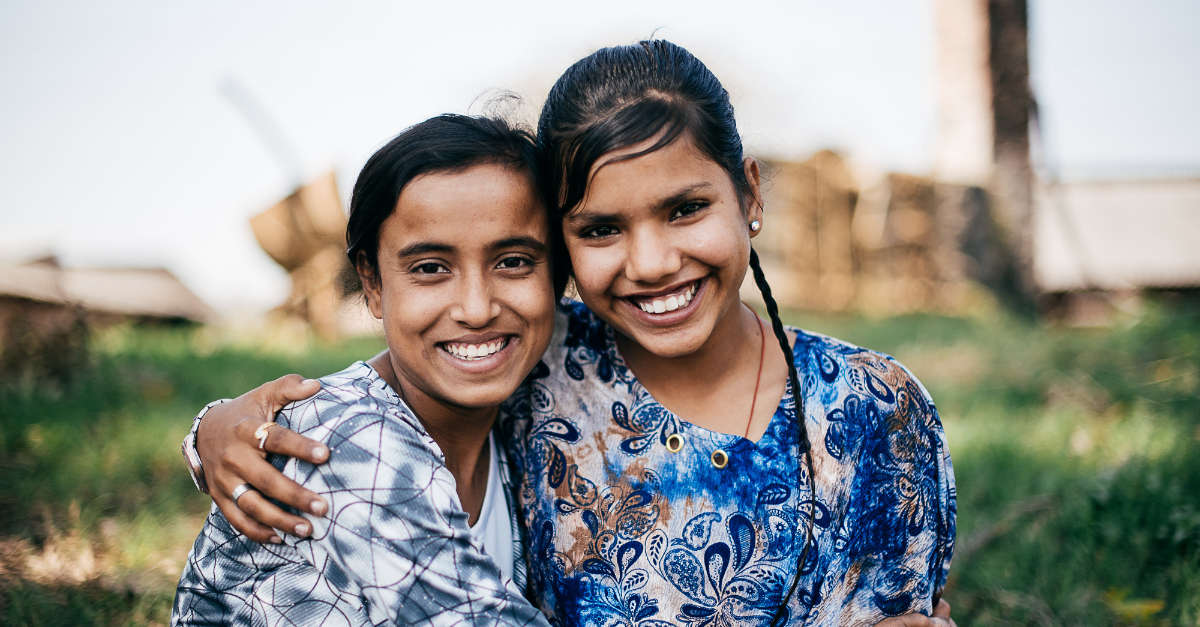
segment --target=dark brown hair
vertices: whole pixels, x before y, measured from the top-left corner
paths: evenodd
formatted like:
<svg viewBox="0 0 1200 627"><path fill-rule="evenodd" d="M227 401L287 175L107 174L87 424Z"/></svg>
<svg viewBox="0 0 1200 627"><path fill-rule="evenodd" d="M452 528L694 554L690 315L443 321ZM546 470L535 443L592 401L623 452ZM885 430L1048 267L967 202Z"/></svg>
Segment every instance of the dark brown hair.
<svg viewBox="0 0 1200 627"><path fill-rule="evenodd" d="M575 63L557 81L548 95L539 120L537 141L548 201L559 218L573 210L585 197L593 164L606 153L657 138L647 150L620 158L625 161L657 150L683 137L690 139L698 149L725 170L738 192L744 210L752 188L744 171L743 148L728 93L708 68L684 48L663 40L650 40L633 45L604 48ZM796 407L801 446L810 478L814 476L810 445L806 429L803 394L790 345L756 252L751 248L750 265L772 323L773 330L786 359ZM788 599L794 594L812 542L813 521L810 515L805 545L799 556L793 582L772 619L771 626L785 616Z"/></svg>
<svg viewBox="0 0 1200 627"><path fill-rule="evenodd" d="M501 163L528 172L541 203L545 204L537 163L535 142L531 133L500 118L443 114L410 127L391 140L369 158L359 175L353 190L346 233L350 269L343 280L351 289L358 278L354 268L361 251L372 266L376 266L381 225L394 211L400 195L406 185L422 174L460 171L483 163ZM562 243L561 229L554 225L549 229L553 281L556 297L561 297L568 279L569 265Z"/></svg>

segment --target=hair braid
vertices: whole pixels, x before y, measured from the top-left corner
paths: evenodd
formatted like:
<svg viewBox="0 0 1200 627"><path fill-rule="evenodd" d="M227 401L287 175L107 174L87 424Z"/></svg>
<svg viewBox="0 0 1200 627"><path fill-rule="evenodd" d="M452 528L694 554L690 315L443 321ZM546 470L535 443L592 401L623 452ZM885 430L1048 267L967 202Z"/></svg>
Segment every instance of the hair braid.
<svg viewBox="0 0 1200 627"><path fill-rule="evenodd" d="M778 307L762 269L757 252L751 247L750 264L755 282L761 293L777 339L785 357L794 398L801 445L808 474L813 499L815 499L815 477L810 444L807 432L803 395L791 347L778 312ZM788 602L796 590L813 541L814 514L810 512L804 547L798 558L796 571L791 584L767 627L774 627L784 613Z"/></svg>

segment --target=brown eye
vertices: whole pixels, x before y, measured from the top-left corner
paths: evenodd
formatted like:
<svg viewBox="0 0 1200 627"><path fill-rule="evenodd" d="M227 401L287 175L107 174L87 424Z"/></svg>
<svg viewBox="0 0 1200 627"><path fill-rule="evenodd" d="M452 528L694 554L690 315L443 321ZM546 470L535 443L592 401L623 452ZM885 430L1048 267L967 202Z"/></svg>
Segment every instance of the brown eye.
<svg viewBox="0 0 1200 627"><path fill-rule="evenodd" d="M531 263L529 260L522 257L510 257L502 260L497 267L504 269L516 269L521 268Z"/></svg>
<svg viewBox="0 0 1200 627"><path fill-rule="evenodd" d="M616 228L608 225L601 225L588 228L582 231L579 236L582 238L601 238L616 235L618 232Z"/></svg>
<svg viewBox="0 0 1200 627"><path fill-rule="evenodd" d="M416 274L430 274L449 273L448 269L441 265L436 263L423 263L413 268L412 272Z"/></svg>
<svg viewBox="0 0 1200 627"><path fill-rule="evenodd" d="M681 206L671 213L671 220L688 217L697 213L709 205L708 203L697 201L689 202Z"/></svg>

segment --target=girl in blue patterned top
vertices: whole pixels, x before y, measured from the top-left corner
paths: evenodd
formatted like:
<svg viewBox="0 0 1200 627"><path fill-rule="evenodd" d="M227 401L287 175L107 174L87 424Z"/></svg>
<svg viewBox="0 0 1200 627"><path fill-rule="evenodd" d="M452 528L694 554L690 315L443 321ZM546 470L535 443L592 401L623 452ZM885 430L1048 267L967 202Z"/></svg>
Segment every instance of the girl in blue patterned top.
<svg viewBox="0 0 1200 627"><path fill-rule="evenodd" d="M530 583L538 601L554 622L566 625L865 625L908 612L930 613L938 604L950 565L956 521L953 473L940 421L926 391L907 370L885 355L782 325L750 241L764 226L759 165L743 154L727 93L709 70L686 51L665 41L650 41L598 51L569 68L553 87L540 117L538 139L543 176L560 221L580 301L562 305L551 347L523 390L508 403L503 421L512 449L529 540ZM248 395L214 422L210 459L237 459L245 445L227 430L238 421L270 419L256 409L276 398L309 391L279 383ZM771 319L767 324L740 301L738 290L748 269L753 271ZM222 475L274 481L269 469L238 461L213 470ZM287 484L274 494L313 516L312 495ZM280 450L312 459L315 446L281 431ZM282 512L267 510L253 516L276 527L293 522Z"/></svg>

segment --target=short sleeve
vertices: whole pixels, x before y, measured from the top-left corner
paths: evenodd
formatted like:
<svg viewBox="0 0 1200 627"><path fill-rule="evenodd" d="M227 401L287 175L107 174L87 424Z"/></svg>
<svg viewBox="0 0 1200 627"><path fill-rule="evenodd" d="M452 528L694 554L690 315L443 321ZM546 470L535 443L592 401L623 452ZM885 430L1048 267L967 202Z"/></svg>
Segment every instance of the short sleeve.
<svg viewBox="0 0 1200 627"><path fill-rule="evenodd" d="M932 398L920 381L905 368L915 391L921 395L920 410L925 418L922 422L927 430L931 456L930 465L936 490L936 496L931 514L935 517L937 542L931 559L929 576L933 587L932 602L935 606L942 595L947 582L955 544L956 532L956 491L953 467L944 427Z"/></svg>
<svg viewBox="0 0 1200 627"><path fill-rule="evenodd" d="M873 400L862 401L878 406L879 412L861 411L865 438L858 452L856 478L848 515L854 531L849 543L852 560L861 566L850 604L881 618L915 612L929 614L944 590L953 553L956 521L956 498L953 471L942 423L929 393L908 370L890 357L879 356L880 376L873 385L879 384Z"/></svg>

